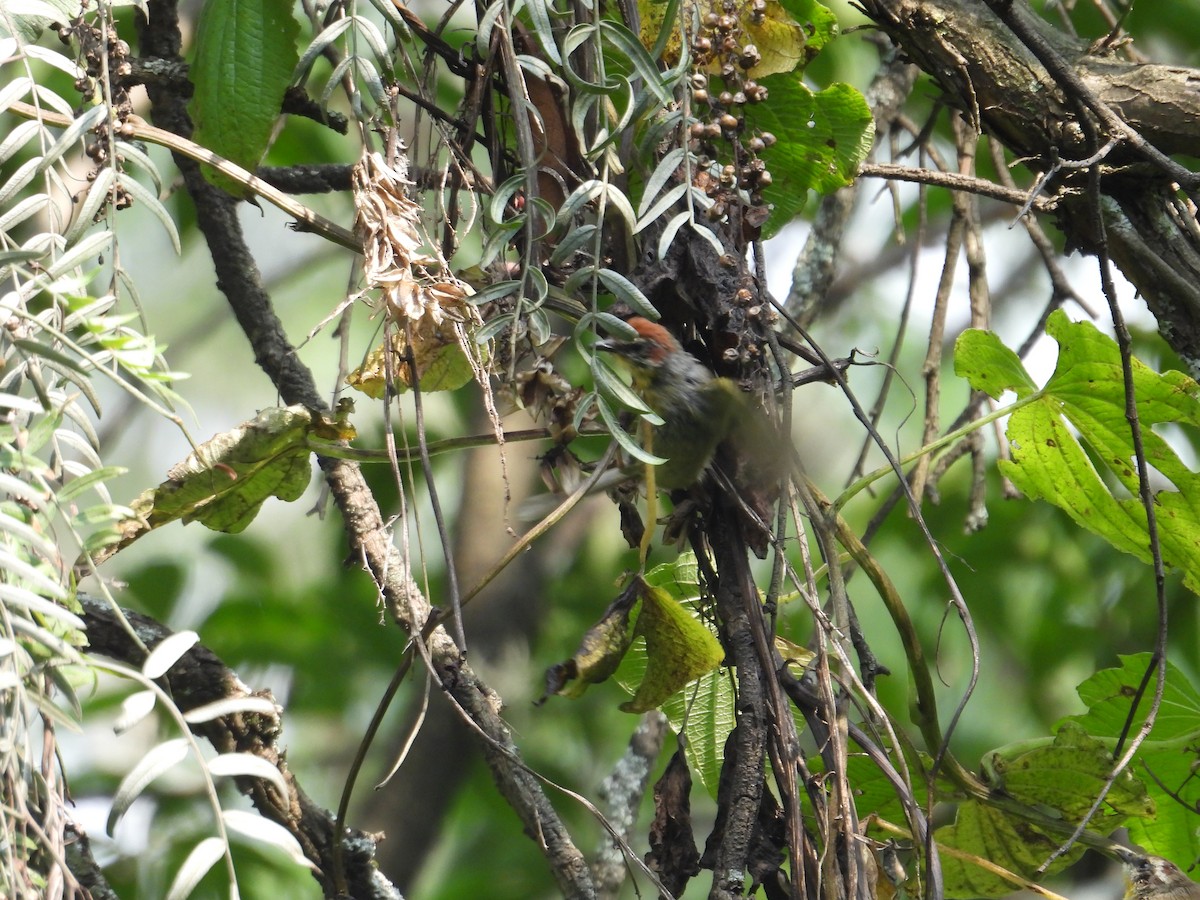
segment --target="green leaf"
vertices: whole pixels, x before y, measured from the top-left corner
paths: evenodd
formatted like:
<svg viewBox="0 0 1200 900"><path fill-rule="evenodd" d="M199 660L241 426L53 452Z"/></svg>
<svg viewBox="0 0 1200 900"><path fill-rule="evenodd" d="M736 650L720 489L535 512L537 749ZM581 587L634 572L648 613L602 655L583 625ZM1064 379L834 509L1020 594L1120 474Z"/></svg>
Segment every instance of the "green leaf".
<svg viewBox="0 0 1200 900"><path fill-rule="evenodd" d="M606 611L599 622L586 632L576 653L569 659L546 671L546 693L577 697L590 685L603 681L615 674L636 636L645 638L645 664L632 684L629 675L631 667L622 667L621 683L635 695L620 707L623 711L639 713L658 707L695 680L713 672L724 658L724 652L712 631L666 589L654 586L639 576L635 578ZM723 744L727 728L720 737ZM732 705L729 721L732 728Z"/></svg>
<svg viewBox="0 0 1200 900"><path fill-rule="evenodd" d="M1059 846L1060 840L991 806L971 800L959 804L954 824L938 830L935 835L940 844L980 858L1016 873L1030 876ZM1019 886L965 859L943 852L941 859L945 898L985 898L1005 896L1014 892ZM1084 852L1083 847L1077 846L1050 867L1051 874L1078 860Z"/></svg>
<svg viewBox="0 0 1200 900"><path fill-rule="evenodd" d="M711 630L690 613L664 589L644 584L642 609L635 630L646 638L647 665L645 675L631 700L621 705L623 712L642 713L658 707L674 694L696 679L715 670L724 658L724 650Z"/></svg>
<svg viewBox="0 0 1200 900"><path fill-rule="evenodd" d="M1025 805L1046 810L1056 817L1072 822L1080 821L1091 807L1107 779L1113 766L1111 742L1102 742L1091 736L1076 722L1063 722L1054 739L1002 748L987 755L983 763L993 789L1004 793ZM1148 795L1146 786L1127 769L1118 777L1092 821L1098 829L1108 831L1120 826L1130 816L1142 817L1154 815L1155 805Z"/></svg>
<svg viewBox="0 0 1200 900"><path fill-rule="evenodd" d="M1020 399L1036 391L1036 385L1025 369L1016 353L1004 345L994 333L976 329L968 329L962 333L956 342L954 360L955 374L968 380L974 390L983 392L997 400L1005 391L1014 391Z"/></svg>
<svg viewBox="0 0 1200 900"><path fill-rule="evenodd" d="M309 484L311 467L307 437L312 431L329 427L326 421L314 421L314 415L303 406L264 409L258 416L201 444L182 462L168 471L168 480L137 498L131 506L138 517L121 523L121 540L100 556L106 558L150 530L174 521L199 521L214 530L237 534L248 526L271 495L288 502L298 499Z"/></svg>
<svg viewBox="0 0 1200 900"><path fill-rule="evenodd" d="M597 410L602 420L612 436L617 442L619 446L636 459L648 465L661 465L667 462L666 458L657 456L643 448L622 426L619 417L603 394L596 394L596 401Z"/></svg>
<svg viewBox="0 0 1200 900"><path fill-rule="evenodd" d="M189 109L196 126L194 139L207 148L253 172L266 151L287 88L298 59L297 42L299 27L292 14L292 4L281 0L208 0L202 10L198 27L196 54L190 72L196 88ZM209 180L239 197L244 195L244 188L227 178L205 170Z"/></svg>
<svg viewBox="0 0 1200 900"><path fill-rule="evenodd" d="M1200 838L1195 827L1195 810L1200 802L1200 784L1195 776L1196 747L1200 740L1200 693L1177 667L1168 661L1161 706L1153 728L1133 764L1134 770L1152 775L1144 779L1150 800L1155 804L1157 814L1151 818L1138 818L1127 823L1132 842L1185 868L1200 854ZM1095 737L1115 740L1124 730L1133 700L1151 662L1151 653L1119 657L1120 666L1101 670L1080 684L1077 690L1089 712L1069 718ZM1153 676L1147 683L1137 714L1130 723L1130 735L1138 732L1149 711L1154 690Z"/></svg>
<svg viewBox="0 0 1200 900"><path fill-rule="evenodd" d="M806 48L811 58L838 35L838 17L828 8L815 0L780 0L780 4L789 15L800 25L806 36Z"/></svg>
<svg viewBox="0 0 1200 900"><path fill-rule="evenodd" d="M974 335L960 345L957 365L980 390L1014 389L1024 402L1011 414L1007 430L1012 458L998 463L1002 472L1031 499L1045 499L1066 511L1077 523L1147 563L1151 561L1146 515L1138 493L1132 438L1125 416L1124 386L1119 351L1114 341L1086 322L1074 323L1060 310L1048 319L1047 332L1061 345L1056 371L1041 392L1031 392L1032 384L1014 359L998 351L993 341ZM1181 571L1187 587L1200 591L1200 476L1188 469L1153 427L1167 422L1200 427L1200 385L1179 371L1158 374L1134 359L1133 382L1147 463L1174 485L1175 490L1161 489L1155 495L1160 543L1164 563ZM1098 465L1122 488L1120 500L1097 470Z"/></svg>
<svg viewBox="0 0 1200 900"><path fill-rule="evenodd" d="M1079 723L1092 735L1114 737L1121 735L1129 716L1131 702L1144 677L1151 660L1151 653L1119 656L1120 666L1099 671L1080 684L1076 691L1089 709L1086 714L1070 717L1071 721ZM1162 703L1150 737L1154 742L1173 741L1185 744L1200 740L1200 693L1174 664L1168 661ZM1153 690L1153 679L1148 684L1139 714L1132 722L1132 729L1135 733L1145 720Z"/></svg>
<svg viewBox="0 0 1200 900"><path fill-rule="evenodd" d="M817 93L804 86L797 72L765 77L760 83L770 91L768 101L754 106L752 115L747 116L750 126L776 135L777 143L763 156L773 177L772 185L763 191L764 198L775 208L764 231L764 238L774 234L801 212L809 189L829 193L852 182L874 139L874 121L863 95L851 85L836 83Z"/></svg>

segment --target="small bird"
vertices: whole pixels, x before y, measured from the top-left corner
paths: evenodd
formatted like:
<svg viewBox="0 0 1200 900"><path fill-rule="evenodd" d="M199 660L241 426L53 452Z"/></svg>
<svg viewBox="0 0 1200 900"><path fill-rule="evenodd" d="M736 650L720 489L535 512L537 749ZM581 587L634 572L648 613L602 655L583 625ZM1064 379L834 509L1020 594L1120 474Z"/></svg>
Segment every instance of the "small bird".
<svg viewBox="0 0 1200 900"><path fill-rule="evenodd" d="M731 379L717 376L683 348L667 329L642 317L634 316L626 321L638 334L633 340L602 340L595 345L597 349L616 354L624 360L631 372L633 387L664 423L653 430L651 452L668 460L656 469L656 481L660 487L671 490L688 488L699 481L711 464L718 446L748 420L751 410L748 398Z"/></svg>
<svg viewBox="0 0 1200 900"><path fill-rule="evenodd" d="M1161 857L1146 855L1120 847L1116 854L1126 866L1128 877L1128 889L1125 896L1128 900L1200 900L1200 885L1187 876L1177 865Z"/></svg>

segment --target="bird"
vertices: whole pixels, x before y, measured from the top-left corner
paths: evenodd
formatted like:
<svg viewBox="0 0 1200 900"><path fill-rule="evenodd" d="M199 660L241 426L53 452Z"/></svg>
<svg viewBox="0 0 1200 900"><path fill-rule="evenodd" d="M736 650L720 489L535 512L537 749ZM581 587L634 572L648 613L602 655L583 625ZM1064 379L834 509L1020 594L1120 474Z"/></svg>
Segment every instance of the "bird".
<svg viewBox="0 0 1200 900"><path fill-rule="evenodd" d="M650 450L654 455L667 459L655 471L657 486L669 490L686 489L699 482L711 466L718 447L749 421L752 410L749 398L731 379L717 376L684 348L666 328L643 317L633 315L626 322L637 333L633 339L608 339L597 342L596 349L612 353L623 360L630 372L633 388L663 421L653 429Z"/></svg>
<svg viewBox="0 0 1200 900"><path fill-rule="evenodd" d="M1126 866L1128 878L1128 887L1125 900L1200 900L1200 884L1196 883L1175 864L1163 858L1145 854L1119 847L1116 854Z"/></svg>

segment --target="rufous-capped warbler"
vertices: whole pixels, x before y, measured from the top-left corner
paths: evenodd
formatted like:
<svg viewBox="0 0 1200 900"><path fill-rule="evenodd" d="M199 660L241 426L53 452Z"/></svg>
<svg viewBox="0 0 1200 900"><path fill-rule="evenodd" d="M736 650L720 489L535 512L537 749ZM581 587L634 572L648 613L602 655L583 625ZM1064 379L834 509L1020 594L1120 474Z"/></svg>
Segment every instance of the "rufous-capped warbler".
<svg viewBox="0 0 1200 900"><path fill-rule="evenodd" d="M764 415L752 407L747 395L730 379L717 376L686 350L666 328L637 315L626 320L638 335L630 340L609 339L598 342L595 348L616 354L624 360L631 372L632 386L664 423L653 429L651 450L654 454L668 460L656 470L656 483L664 489L684 489L697 482L712 462L718 446L730 437L753 437L760 446L749 448L752 452L765 453L769 450L760 443L765 435L768 444L778 444Z"/></svg>

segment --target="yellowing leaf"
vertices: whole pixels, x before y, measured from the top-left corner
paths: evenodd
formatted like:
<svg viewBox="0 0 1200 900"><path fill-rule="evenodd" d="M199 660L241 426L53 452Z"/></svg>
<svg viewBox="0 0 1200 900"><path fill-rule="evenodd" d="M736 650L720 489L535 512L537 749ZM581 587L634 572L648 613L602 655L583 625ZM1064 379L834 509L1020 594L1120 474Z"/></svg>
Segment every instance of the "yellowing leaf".
<svg viewBox="0 0 1200 900"><path fill-rule="evenodd" d="M312 412L301 406L265 409L254 418L199 445L185 460L169 469L167 480L134 500L131 507L136 516L120 523L118 540L93 556L97 564L149 531L175 520L198 521L214 530L235 534L245 529L271 495L288 502L298 499L309 484L311 467L307 436L316 429Z"/></svg>
<svg viewBox="0 0 1200 900"><path fill-rule="evenodd" d="M670 4L665 0L638 0L639 22L640 22L639 37L643 45L649 50L653 50L663 27L669 28L671 32L663 52L663 60L672 66L678 62L681 52L681 33L675 22L667 23L664 17ZM682 4L685 10L694 9L696 3L685 0Z"/></svg>
<svg viewBox="0 0 1200 900"><path fill-rule="evenodd" d="M577 650L571 658L548 669L545 675L546 691L543 701L550 693L577 698L592 684L604 681L615 672L635 636L632 622L635 618L641 584L640 579L634 581L607 609L600 620L585 633Z"/></svg>
<svg viewBox="0 0 1200 900"><path fill-rule="evenodd" d="M548 669L546 673L546 693L577 697L590 685L606 680L615 672L636 636L644 636L646 645L646 661L644 674L632 699L621 706L624 711L638 713L654 709L690 683L716 669L724 658L724 651L712 632L666 590L649 584L638 575L606 611L600 621L586 632L576 653L569 659Z"/></svg>
<svg viewBox="0 0 1200 900"><path fill-rule="evenodd" d="M439 325L431 319L424 319L414 327L413 356L422 392L455 390L473 379L474 370L462 347L455 323L446 321ZM388 381L385 367L389 362L392 367L392 385L397 391L404 392L412 387L411 367L407 363L407 342L401 332L393 331L391 338L391 349L385 351L385 345L381 344L369 353L362 365L347 375L347 384L375 399L384 397Z"/></svg>
<svg viewBox="0 0 1200 900"><path fill-rule="evenodd" d="M747 77L758 79L770 75L795 71L807 62L806 47L808 40L805 30L779 0L768 0L761 21L756 23L751 16L751 3L746 0L734 14L738 19L740 44L756 46L762 60L746 72ZM681 42L680 31L674 22L666 22L664 17L670 4L657 0L639 0L640 38L646 49L653 50L663 28L672 30L664 48L663 60L674 66L680 58ZM715 0L682 0L680 11L687 21L700 20L708 13L725 14L725 5ZM706 67L711 74L720 74L721 63L715 60Z"/></svg>
<svg viewBox="0 0 1200 900"><path fill-rule="evenodd" d="M657 707L689 683L717 668L724 657L724 651L712 631L692 615L665 590L648 585L638 579L642 589L642 607L635 630L646 638L647 662L645 675L633 698L621 706L623 711L641 713Z"/></svg>
<svg viewBox="0 0 1200 900"><path fill-rule="evenodd" d="M761 55L761 61L746 72L748 78L759 79L771 75L791 72L802 66L806 61L805 51L806 37L802 28L786 11L778 0L768 0L762 23L756 24L746 15L742 23L749 38L747 42L755 45ZM713 72L720 73L719 64Z"/></svg>

